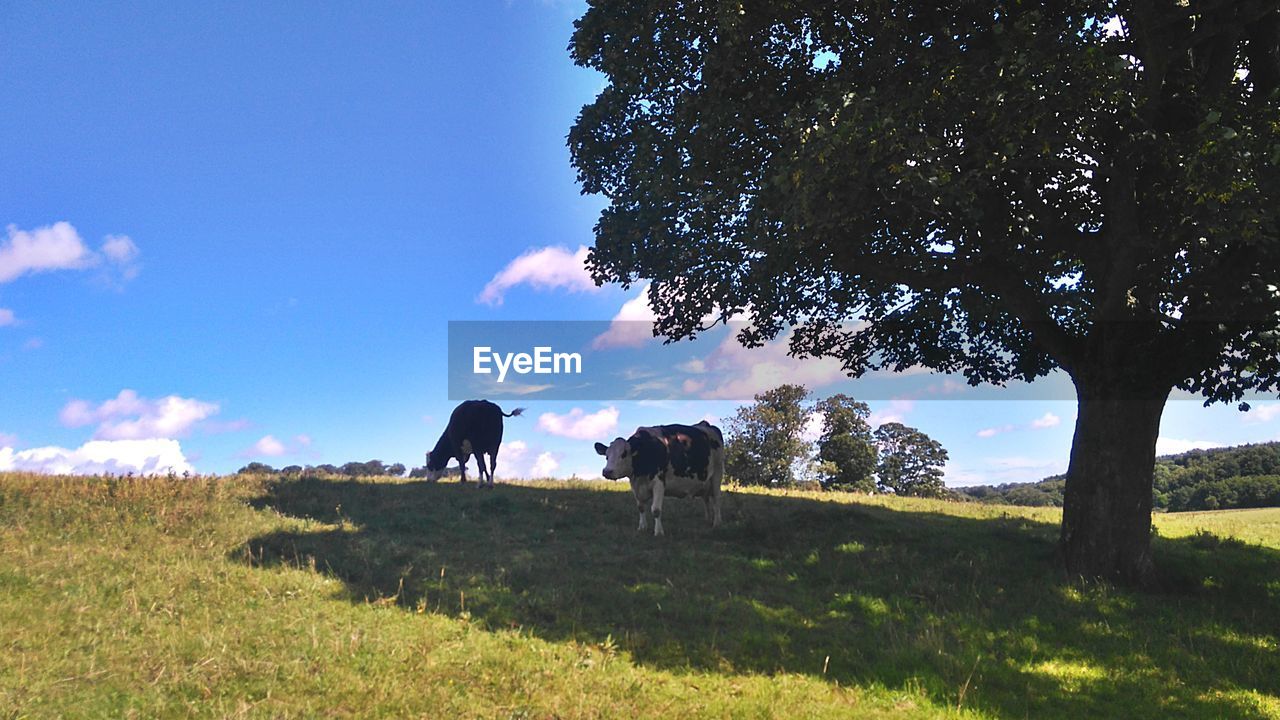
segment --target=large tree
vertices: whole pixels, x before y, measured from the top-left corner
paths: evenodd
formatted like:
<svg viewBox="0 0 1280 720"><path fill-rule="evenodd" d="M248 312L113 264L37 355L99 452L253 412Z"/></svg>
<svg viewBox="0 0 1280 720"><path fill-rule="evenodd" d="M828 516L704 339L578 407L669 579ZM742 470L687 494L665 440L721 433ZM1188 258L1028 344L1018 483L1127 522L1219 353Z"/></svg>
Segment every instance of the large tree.
<svg viewBox="0 0 1280 720"><path fill-rule="evenodd" d="M876 467L878 489L883 492L892 492L899 495L923 497L940 497L945 495L945 486L943 480L943 468L948 459L948 454L941 444L916 428L909 427L897 422L881 424L874 432L874 439L879 451L879 461Z"/></svg>
<svg viewBox="0 0 1280 720"><path fill-rule="evenodd" d="M873 442L872 430L868 422L871 413L867 405L843 394L837 394L817 402L814 409L822 418L822 431L817 441L817 458L834 469L827 478L828 486L854 491L871 492L876 488L873 476L877 463L877 450Z"/></svg>
<svg viewBox="0 0 1280 720"><path fill-rule="evenodd" d="M751 485L794 485L796 466L808 455L808 444L802 436L810 411L805 402L810 392L801 385L785 384L776 388L756 394L753 404L741 407L726 423L725 446L726 473L742 484Z"/></svg>
<svg viewBox="0 0 1280 720"><path fill-rule="evenodd" d="M1163 406L1175 386L1203 394L1208 401L1239 401L1248 390L1275 392L1280 373L1277 213L1280 209L1280 15L1274 0L849 1L642 2L594 0L578 23L570 49L577 63L602 71L609 82L570 130L569 146L584 191L606 197L589 263L597 281L648 281L659 332L672 339L690 336L708 313L749 315L743 342L758 345L793 325L792 352L839 357L849 372L917 366L962 373L974 384L1036 379L1059 367L1072 377L1079 403L1061 530L1062 559L1070 573L1142 583L1151 578L1150 525L1154 448Z"/></svg>

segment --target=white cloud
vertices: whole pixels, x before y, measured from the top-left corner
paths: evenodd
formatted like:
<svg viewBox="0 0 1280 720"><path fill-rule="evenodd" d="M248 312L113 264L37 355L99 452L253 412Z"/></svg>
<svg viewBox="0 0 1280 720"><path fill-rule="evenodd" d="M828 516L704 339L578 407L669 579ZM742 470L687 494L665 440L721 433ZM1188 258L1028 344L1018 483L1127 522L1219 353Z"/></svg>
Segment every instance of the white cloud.
<svg viewBox="0 0 1280 720"><path fill-rule="evenodd" d="M272 457L277 457L285 454L287 450L283 443L271 435L266 435L257 441L249 450L250 454Z"/></svg>
<svg viewBox="0 0 1280 720"><path fill-rule="evenodd" d="M525 458L528 450L528 446L526 442L521 440L516 440L502 444L500 450L500 454L503 459L514 462L518 462Z"/></svg>
<svg viewBox="0 0 1280 720"><path fill-rule="evenodd" d="M551 477L559 467L559 462L551 451L540 453L532 466L530 473L532 478Z"/></svg>
<svg viewBox="0 0 1280 720"><path fill-rule="evenodd" d="M312 443L310 436L303 434L296 435L287 443L270 434L264 436L248 448L240 452L238 456L243 458L270 457L277 457L303 454Z"/></svg>
<svg viewBox="0 0 1280 720"><path fill-rule="evenodd" d="M638 348L652 341L660 341L653 333L657 315L652 309L650 283L642 286L637 296L625 302L611 320L609 328L605 332L593 339L591 348L599 350L618 348ZM688 372L696 374L706 371L701 359L692 359L678 367ZM714 313L707 313L699 323L705 327L712 325L720 318Z"/></svg>
<svg viewBox="0 0 1280 720"><path fill-rule="evenodd" d="M17 436L9 433L0 432L0 448L7 447L11 448L17 444Z"/></svg>
<svg viewBox="0 0 1280 720"><path fill-rule="evenodd" d="M791 335L790 331L758 348L747 348L740 344L733 334L729 334L702 362L709 374L719 378L718 383L701 393L701 397L709 399L743 400L783 384L802 384L812 391L848 378L839 361L829 357L800 359L787 355Z"/></svg>
<svg viewBox="0 0 1280 720"><path fill-rule="evenodd" d="M108 264L114 267L119 274L120 280L127 281L134 279L139 274L139 268L136 261L140 252L136 245L127 235L107 235L100 249Z"/></svg>
<svg viewBox="0 0 1280 720"><path fill-rule="evenodd" d="M616 407L611 406L589 414L580 408L573 408L568 414L560 415L549 412L544 413L539 417L537 428L552 435L581 440L599 439L615 431L620 414Z"/></svg>
<svg viewBox="0 0 1280 720"><path fill-rule="evenodd" d="M900 423L904 422L905 416L914 409L915 401L907 400L891 400L886 408L873 410L867 420L872 429L884 424L894 422Z"/></svg>
<svg viewBox="0 0 1280 720"><path fill-rule="evenodd" d="M1030 425L1031 429L1045 429L1058 426L1061 422L1061 418L1051 412L1047 412L1042 416L1032 421Z"/></svg>
<svg viewBox="0 0 1280 720"><path fill-rule="evenodd" d="M825 417L821 412L813 411L807 418L801 433L801 438L807 442L816 442L821 436L824 429Z"/></svg>
<svg viewBox="0 0 1280 720"><path fill-rule="evenodd" d="M9 325L13 325L16 321L16 319L13 311L9 309L0 308L0 328Z"/></svg>
<svg viewBox="0 0 1280 720"><path fill-rule="evenodd" d="M20 230L14 225L7 226L7 240L0 243L0 283L9 282L25 274L67 269L80 269L93 264L95 258L85 245L78 232L70 223L64 221L29 231Z"/></svg>
<svg viewBox="0 0 1280 720"><path fill-rule="evenodd" d="M1269 422L1280 416L1280 403L1261 403L1263 404L1252 405L1249 411L1243 414L1243 421L1248 424L1255 424Z"/></svg>
<svg viewBox="0 0 1280 720"><path fill-rule="evenodd" d="M645 283L636 297L624 303L611 321L608 330L592 340L592 348L598 350L614 348L634 348L643 346L654 339L653 330L656 315L651 308L649 300L649 285Z"/></svg>
<svg viewBox="0 0 1280 720"><path fill-rule="evenodd" d="M707 369L705 361L699 358L694 358L677 365L677 369L690 374L700 374L705 373Z"/></svg>
<svg viewBox="0 0 1280 720"><path fill-rule="evenodd" d="M503 305L505 291L518 285L526 284L540 290L563 289L572 292L595 292L600 289L592 279L585 265L588 249L584 244L573 252L563 247L552 246L528 250L509 263L488 282L477 298L478 302L492 306Z"/></svg>
<svg viewBox="0 0 1280 720"><path fill-rule="evenodd" d="M60 419L68 428L98 423L93 439L112 440L184 437L195 424L217 413L220 407L216 404L172 395L155 400L139 397L133 390L124 389L113 399L105 401L96 407L84 400L72 400L61 410Z"/></svg>
<svg viewBox="0 0 1280 720"><path fill-rule="evenodd" d="M127 263L136 258L139 253L138 248L128 236L120 235L107 235L100 249L108 260L117 264Z"/></svg>
<svg viewBox="0 0 1280 720"><path fill-rule="evenodd" d="M1194 440L1162 437L1158 437L1156 445L1156 455L1170 455L1182 453L1194 449L1205 449L1225 446L1227 443L1209 440Z"/></svg>
<svg viewBox="0 0 1280 720"><path fill-rule="evenodd" d="M976 435L981 438L989 438L994 436L1012 431L1016 428L1013 425L1009 424L987 428L978 431Z"/></svg>
<svg viewBox="0 0 1280 720"><path fill-rule="evenodd" d="M0 448L0 471L21 471L54 474L115 474L134 473L143 475L195 472L175 439L152 439L140 440L96 440L87 442L75 450L52 446L15 451L10 447Z"/></svg>

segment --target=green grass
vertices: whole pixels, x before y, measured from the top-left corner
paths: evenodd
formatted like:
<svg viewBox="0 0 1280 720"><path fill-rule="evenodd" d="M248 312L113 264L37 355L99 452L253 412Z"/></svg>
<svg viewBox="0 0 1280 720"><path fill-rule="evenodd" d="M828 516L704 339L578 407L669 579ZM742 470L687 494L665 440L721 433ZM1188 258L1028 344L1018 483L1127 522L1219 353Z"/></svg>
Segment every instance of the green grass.
<svg viewBox="0 0 1280 720"><path fill-rule="evenodd" d="M1280 718L1280 509L1156 516L1156 550L1166 589L1140 594L1061 578L1053 567L1057 511L934 501L735 489L726 496L724 527L706 528L700 503L672 500L665 508L666 539L635 533L634 505L622 483L530 483L483 491L450 483L333 480L56 478L0 474L0 717L719 717L1183 717Z"/></svg>

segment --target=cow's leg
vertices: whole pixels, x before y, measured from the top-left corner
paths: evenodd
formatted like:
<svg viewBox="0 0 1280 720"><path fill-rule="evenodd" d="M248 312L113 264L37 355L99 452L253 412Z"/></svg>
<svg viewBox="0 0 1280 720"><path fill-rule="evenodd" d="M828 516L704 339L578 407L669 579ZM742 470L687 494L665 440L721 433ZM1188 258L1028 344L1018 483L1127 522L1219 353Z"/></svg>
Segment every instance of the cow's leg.
<svg viewBox="0 0 1280 720"><path fill-rule="evenodd" d="M490 454L489 461L489 471L490 485L493 486L494 475L496 468L497 451L496 449Z"/></svg>
<svg viewBox="0 0 1280 720"><path fill-rule="evenodd" d="M482 488L486 487L486 476L487 472L484 454L481 452L476 452L474 456L476 460L478 471L478 487Z"/></svg>
<svg viewBox="0 0 1280 720"><path fill-rule="evenodd" d="M653 487L652 512L654 519L654 533L655 537L664 535L661 517L663 500L665 491L665 486L663 482L654 480Z"/></svg>
<svg viewBox="0 0 1280 720"><path fill-rule="evenodd" d="M638 532L646 530L648 525L647 520L648 504L649 496L644 490L644 485L633 479L631 485L636 502L639 515L639 523L637 529Z"/></svg>
<svg viewBox="0 0 1280 720"><path fill-rule="evenodd" d="M468 458L466 455L462 455L457 458L459 463L460 473L460 483L464 484L467 482L466 473L466 466Z"/></svg>
<svg viewBox="0 0 1280 720"><path fill-rule="evenodd" d="M709 503L713 513L711 520L713 528L718 527L722 520L721 509L721 489L717 486L713 488Z"/></svg>

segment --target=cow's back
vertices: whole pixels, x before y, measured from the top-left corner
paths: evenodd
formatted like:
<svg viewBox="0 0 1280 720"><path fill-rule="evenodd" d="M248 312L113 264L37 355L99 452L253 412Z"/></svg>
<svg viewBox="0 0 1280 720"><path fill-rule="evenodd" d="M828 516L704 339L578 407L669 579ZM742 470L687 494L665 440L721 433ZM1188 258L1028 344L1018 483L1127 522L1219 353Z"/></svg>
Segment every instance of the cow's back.
<svg viewBox="0 0 1280 720"><path fill-rule="evenodd" d="M451 415L448 427L446 431L455 448L462 448L464 442L469 444L473 452L495 452L500 444L503 433L503 415L501 409L495 404L486 400L468 400L458 405Z"/></svg>
<svg viewBox="0 0 1280 720"><path fill-rule="evenodd" d="M704 496L713 492L713 485L718 486L719 474L714 471L716 467L715 453L721 450L723 445L718 432L709 432L705 427L681 425L665 425L640 429L655 439L660 439L665 453L665 467L661 468L658 476L664 483L666 493L675 497Z"/></svg>

